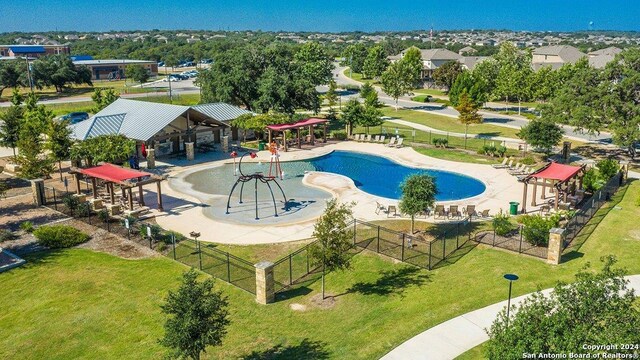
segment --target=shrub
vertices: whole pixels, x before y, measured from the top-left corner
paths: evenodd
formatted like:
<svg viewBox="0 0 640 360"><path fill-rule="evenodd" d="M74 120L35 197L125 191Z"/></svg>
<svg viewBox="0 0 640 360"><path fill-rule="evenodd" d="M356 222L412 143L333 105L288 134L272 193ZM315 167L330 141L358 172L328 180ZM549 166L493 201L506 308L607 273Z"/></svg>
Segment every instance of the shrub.
<svg viewBox="0 0 640 360"><path fill-rule="evenodd" d="M520 164L521 163L524 165L532 165L536 164L536 161L534 157L530 155L528 155L520 160Z"/></svg>
<svg viewBox="0 0 640 360"><path fill-rule="evenodd" d="M107 209L101 209L97 214L99 218L102 222L108 222L109 218L110 218L109 213Z"/></svg>
<svg viewBox="0 0 640 360"><path fill-rule="evenodd" d="M35 229L33 223L30 221L25 221L20 224L20 229L28 233L32 233L34 230Z"/></svg>
<svg viewBox="0 0 640 360"><path fill-rule="evenodd" d="M175 238L176 243L180 242L186 239L187 239L187 237L178 232L174 231L167 231L162 237L161 235L161 240L165 242L167 244L172 244L172 234Z"/></svg>
<svg viewBox="0 0 640 360"><path fill-rule="evenodd" d="M615 174L619 171L620 167L617 161L613 159L600 160L602 161L597 162L596 166L600 175L600 179L605 182L612 178Z"/></svg>
<svg viewBox="0 0 640 360"><path fill-rule="evenodd" d="M163 229L158 225L154 224L148 225L150 224L142 224L139 229L139 230L141 237L146 238L148 237L148 232L147 228L150 227L151 231L151 235L152 239L156 240L160 240L160 235Z"/></svg>
<svg viewBox="0 0 640 360"><path fill-rule="evenodd" d="M336 131L332 131L331 134L331 138L338 140L345 140L347 139L347 135L346 131L342 130L338 130Z"/></svg>
<svg viewBox="0 0 640 360"><path fill-rule="evenodd" d="M497 235L503 236L507 235L514 230L514 225L511 223L509 215L505 213L501 209L499 213L495 215L492 221L492 226Z"/></svg>
<svg viewBox="0 0 640 360"><path fill-rule="evenodd" d="M545 246L548 244L549 232L551 228L558 226L559 222L559 217L552 216L554 217L545 218L537 214L535 215L525 215L521 217L522 224L524 225L522 229L522 235L526 241L533 245L540 246Z"/></svg>
<svg viewBox="0 0 640 360"><path fill-rule="evenodd" d="M17 239L17 235L12 232L12 231L4 229L0 230L0 242L6 241L13 240Z"/></svg>
<svg viewBox="0 0 640 360"><path fill-rule="evenodd" d="M127 216L121 220L121 225L124 227L126 227L126 220L128 220L129 224L130 227L134 227L133 226L138 220L138 219L134 217L129 215L130 216Z"/></svg>
<svg viewBox="0 0 640 360"><path fill-rule="evenodd" d="M446 148L448 144L448 139L444 138L434 138L433 137L432 142L435 146L440 146L444 148Z"/></svg>
<svg viewBox="0 0 640 360"><path fill-rule="evenodd" d="M478 151L479 154L482 154L491 156L495 156L497 149L495 145L483 145Z"/></svg>
<svg viewBox="0 0 640 360"><path fill-rule="evenodd" d="M42 226L35 230L34 234L39 244L52 249L59 248L65 248L75 246L89 240L90 236L68 225L53 225L49 226Z"/></svg>
<svg viewBox="0 0 640 360"><path fill-rule="evenodd" d="M496 153L498 157L504 157L507 151L507 149L506 147L501 145L496 148Z"/></svg>
<svg viewBox="0 0 640 360"><path fill-rule="evenodd" d="M90 215L90 210L91 212L90 206L88 202L79 202L74 212L73 212L76 217L85 217Z"/></svg>
<svg viewBox="0 0 640 360"><path fill-rule="evenodd" d="M592 168L587 170L584 175L582 180L585 191L593 193L601 188L605 183L601 180L597 169Z"/></svg>
<svg viewBox="0 0 640 360"><path fill-rule="evenodd" d="M80 203L78 198L70 194L68 194L63 197L62 201L66 208L73 214L74 214Z"/></svg>

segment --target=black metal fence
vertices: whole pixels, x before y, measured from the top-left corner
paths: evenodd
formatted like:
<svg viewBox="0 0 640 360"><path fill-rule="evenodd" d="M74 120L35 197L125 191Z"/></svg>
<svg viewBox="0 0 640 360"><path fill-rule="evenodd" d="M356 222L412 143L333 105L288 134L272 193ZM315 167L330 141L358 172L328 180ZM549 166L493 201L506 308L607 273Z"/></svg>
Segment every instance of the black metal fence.
<svg viewBox="0 0 640 360"><path fill-rule="evenodd" d="M567 223L565 227L564 237L563 250L570 246L580 232L591 219L594 215L612 196L618 190L622 183L623 174L619 172L608 181L601 189L597 191L589 198L584 200L582 205L572 218Z"/></svg>
<svg viewBox="0 0 640 360"><path fill-rule="evenodd" d="M186 238L182 235L174 232L163 230L156 225L132 220L127 222L122 218L112 217L104 210L98 212L92 211L88 202L80 203L73 209L68 208L64 201L64 196L69 193L45 186L45 204L50 207L71 217L119 236L127 238L184 264L193 267L254 294L256 293L255 269L253 263L224 251L215 248L215 244Z"/></svg>
<svg viewBox="0 0 640 360"><path fill-rule="evenodd" d="M522 225L507 235L502 236L497 234L495 230L491 231L482 231L477 233L472 237L475 242L503 249L521 254L525 254L544 259L546 259L548 254L548 246L536 246L523 239L523 227Z"/></svg>

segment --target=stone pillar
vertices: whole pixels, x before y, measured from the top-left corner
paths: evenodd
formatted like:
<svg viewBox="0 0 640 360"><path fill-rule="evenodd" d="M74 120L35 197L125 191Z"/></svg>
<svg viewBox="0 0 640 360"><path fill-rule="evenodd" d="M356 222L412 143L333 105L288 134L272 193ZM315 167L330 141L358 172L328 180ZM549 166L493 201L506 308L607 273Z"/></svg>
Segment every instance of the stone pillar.
<svg viewBox="0 0 640 360"><path fill-rule="evenodd" d="M262 261L262 262L255 264L256 282L256 301L261 304L265 304L272 303L275 299L275 294L273 269L274 265L273 263L266 261Z"/></svg>
<svg viewBox="0 0 640 360"><path fill-rule="evenodd" d="M226 135L222 137L222 151L225 152L229 152L229 137L230 136Z"/></svg>
<svg viewBox="0 0 640 360"><path fill-rule="evenodd" d="M190 161L194 160L195 157L194 144L193 142L187 142L185 143L186 157L188 161Z"/></svg>
<svg viewBox="0 0 640 360"><path fill-rule="evenodd" d="M30 181L31 183L31 187L33 196L34 204L37 206L41 206L45 204L46 200L44 190L44 180L42 179L35 179Z"/></svg>
<svg viewBox="0 0 640 360"><path fill-rule="evenodd" d="M94 211L98 211L105 207L104 206L102 199L98 198L93 198L95 199L90 199L89 202L92 210Z"/></svg>
<svg viewBox="0 0 640 360"><path fill-rule="evenodd" d="M622 173L621 184L627 181L628 177L629 163L628 161L621 161L620 164Z"/></svg>
<svg viewBox="0 0 640 360"><path fill-rule="evenodd" d="M147 149L147 168L150 169L154 169L156 165L155 164L155 159L156 161L155 154L155 150L154 148L151 148Z"/></svg>
<svg viewBox="0 0 640 360"><path fill-rule="evenodd" d="M121 209L119 204L110 204L106 206L110 216L115 216L119 214Z"/></svg>
<svg viewBox="0 0 640 360"><path fill-rule="evenodd" d="M556 265L560 264L563 247L564 236L564 229L560 228L551 228L549 235L548 250L547 259L547 263Z"/></svg>

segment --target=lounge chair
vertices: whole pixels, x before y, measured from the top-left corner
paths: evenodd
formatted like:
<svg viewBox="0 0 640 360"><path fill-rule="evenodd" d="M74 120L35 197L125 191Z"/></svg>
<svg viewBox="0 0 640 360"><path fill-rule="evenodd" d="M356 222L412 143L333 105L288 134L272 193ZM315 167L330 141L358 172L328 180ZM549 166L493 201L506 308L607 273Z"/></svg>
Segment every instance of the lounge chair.
<svg viewBox="0 0 640 360"><path fill-rule="evenodd" d="M524 165L518 163L515 168L511 169L507 169L508 173L513 175L517 174L523 170L524 169Z"/></svg>
<svg viewBox="0 0 640 360"><path fill-rule="evenodd" d="M449 208L448 214L450 218L456 217L460 218L462 216L460 211L459 210L457 205L451 205Z"/></svg>
<svg viewBox="0 0 640 360"><path fill-rule="evenodd" d="M389 205L387 208L387 217L389 217L393 212L393 216L395 216L397 215L397 211L396 206L392 205Z"/></svg>
<svg viewBox="0 0 640 360"><path fill-rule="evenodd" d="M401 148L403 145L402 146L404 138L399 138L396 144L395 145L396 148Z"/></svg>
<svg viewBox="0 0 640 360"><path fill-rule="evenodd" d="M367 135L365 140L363 141L368 142L372 142L372 135L370 134L368 135Z"/></svg>
<svg viewBox="0 0 640 360"><path fill-rule="evenodd" d="M376 200L376 208L375 213L378 214L379 214L380 211L386 211L386 207L378 202Z"/></svg>
<svg viewBox="0 0 640 360"><path fill-rule="evenodd" d="M354 134L353 136L353 140L356 141L358 141L359 143L360 139L360 134Z"/></svg>
<svg viewBox="0 0 640 360"><path fill-rule="evenodd" d="M379 141L379 137L381 136L377 135L376 135L373 140L374 143L378 143Z"/></svg>
<svg viewBox="0 0 640 360"><path fill-rule="evenodd" d="M445 209L444 205L436 205L434 212L434 218L445 218L447 217L447 213Z"/></svg>
<svg viewBox="0 0 640 360"><path fill-rule="evenodd" d="M506 157L505 157L502 162L503 163L497 164L493 164L492 167L498 169L506 168L508 167L507 163L509 159Z"/></svg>
<svg viewBox="0 0 640 360"><path fill-rule="evenodd" d="M379 141L377 142L381 143L384 143L385 139L385 135L381 135Z"/></svg>
<svg viewBox="0 0 640 360"><path fill-rule="evenodd" d="M463 208L463 213L467 216L468 216L470 220L475 216L477 217L478 215L474 205L467 205L466 208Z"/></svg>
<svg viewBox="0 0 640 360"><path fill-rule="evenodd" d="M487 209L484 209L486 210L482 210L482 212L480 214L481 217L484 218L488 218L490 217L489 212L491 210Z"/></svg>
<svg viewBox="0 0 640 360"><path fill-rule="evenodd" d="M391 147L395 146L396 137L395 139L395 137L391 137L393 138L390 138L390 140L388 144L386 144L387 147Z"/></svg>

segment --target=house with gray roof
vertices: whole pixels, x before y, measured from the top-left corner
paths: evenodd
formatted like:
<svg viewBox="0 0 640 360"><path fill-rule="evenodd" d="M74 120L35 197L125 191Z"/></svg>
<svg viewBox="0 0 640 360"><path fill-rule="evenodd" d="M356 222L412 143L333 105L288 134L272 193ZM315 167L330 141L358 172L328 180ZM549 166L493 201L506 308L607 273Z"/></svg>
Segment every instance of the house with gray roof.
<svg viewBox="0 0 640 360"><path fill-rule="evenodd" d="M149 148L155 148L157 157L185 151L185 143L191 142L195 145L220 143L222 138L231 127L229 122L239 116L250 112L228 104L206 104L197 106L186 106L166 104L126 99L118 99L87 120L71 125L72 137L78 140L83 140L102 135L111 135L120 134L136 141L138 145L144 144ZM231 140L238 140L238 134L235 129L231 131Z"/></svg>
<svg viewBox="0 0 640 360"><path fill-rule="evenodd" d="M600 69L604 68L608 63L614 60L615 56L623 51L622 49L615 47L610 47L594 51L588 53L589 59L589 65L595 68Z"/></svg>
<svg viewBox="0 0 640 360"><path fill-rule="evenodd" d="M422 77L425 79L429 79L432 77L433 71L449 61L457 61L462 63L463 56L460 55L447 49L439 48L435 49L419 49L420 51L423 63L423 68ZM410 48L404 50L399 54L395 56L390 56L388 59L392 62L402 59L406 53Z"/></svg>
<svg viewBox="0 0 640 360"><path fill-rule="evenodd" d="M534 49L532 53L532 66L535 71L543 67L549 66L553 69L557 69L566 64L574 64L579 60L587 56L576 48L568 45L555 45L551 46L546 46Z"/></svg>

